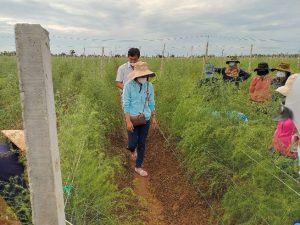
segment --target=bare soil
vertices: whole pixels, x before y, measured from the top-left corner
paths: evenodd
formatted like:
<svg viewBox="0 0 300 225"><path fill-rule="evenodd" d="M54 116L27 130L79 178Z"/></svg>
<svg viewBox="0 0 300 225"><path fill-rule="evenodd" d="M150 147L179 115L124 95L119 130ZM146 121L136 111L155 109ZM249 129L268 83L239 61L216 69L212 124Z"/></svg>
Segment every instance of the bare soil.
<svg viewBox="0 0 300 225"><path fill-rule="evenodd" d="M20 225L21 223L19 222L14 214L13 215L11 210L11 212L8 212L8 208L9 208L4 199L0 196L0 225Z"/></svg>
<svg viewBox="0 0 300 225"><path fill-rule="evenodd" d="M135 193L141 200L146 202L146 210L145 214L141 215L145 224L150 225L205 225L209 224L209 210L204 202L196 191L186 179L181 168L179 167L179 163L168 145L166 145L165 140L158 130L150 130L148 138L145 157L143 167L149 174L147 178L139 176L138 174L134 172L134 162L130 160L129 154L126 149L126 132L122 132L118 137L114 136L111 143L116 147L122 148L128 158L124 165L127 175L122 178L122 185L128 185L132 187Z"/></svg>

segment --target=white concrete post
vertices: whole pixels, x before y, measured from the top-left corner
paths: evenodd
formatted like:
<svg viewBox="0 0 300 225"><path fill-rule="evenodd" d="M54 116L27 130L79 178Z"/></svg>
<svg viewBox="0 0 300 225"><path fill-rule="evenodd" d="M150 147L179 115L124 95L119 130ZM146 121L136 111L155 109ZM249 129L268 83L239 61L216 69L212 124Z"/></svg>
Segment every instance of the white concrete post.
<svg viewBox="0 0 300 225"><path fill-rule="evenodd" d="M166 46L165 42L164 44L162 52L162 55L160 69L160 76L162 76L164 64L164 58Z"/></svg>
<svg viewBox="0 0 300 225"><path fill-rule="evenodd" d="M207 36L208 38L205 49L205 54L203 58L203 62L202 75L204 78L205 74L205 66L208 62L208 56L209 42L209 36Z"/></svg>
<svg viewBox="0 0 300 225"><path fill-rule="evenodd" d="M16 44L16 48L22 107L27 153L29 180L31 199L33 224L38 225L61 225L65 224L65 220L60 162L57 137L56 119L52 79L51 62L51 57L49 45L49 37L48 32L39 25L21 24L15 25Z"/></svg>
<svg viewBox="0 0 300 225"><path fill-rule="evenodd" d="M252 67L252 60L253 48L253 44L251 44L250 51L250 55L248 67L248 72L251 73Z"/></svg>

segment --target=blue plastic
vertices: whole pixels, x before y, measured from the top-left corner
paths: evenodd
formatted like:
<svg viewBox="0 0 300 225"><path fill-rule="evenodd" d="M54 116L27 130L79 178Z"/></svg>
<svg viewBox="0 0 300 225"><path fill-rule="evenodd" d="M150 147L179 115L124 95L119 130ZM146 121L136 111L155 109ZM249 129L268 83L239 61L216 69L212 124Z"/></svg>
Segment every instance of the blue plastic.
<svg viewBox="0 0 300 225"><path fill-rule="evenodd" d="M231 119L237 118L242 122L247 123L248 121L248 120L247 116L243 113L235 111L228 111L230 112L225 112L225 115L229 118L233 118ZM217 118L223 117L224 113L217 111L213 111L212 113L212 117L213 116Z"/></svg>
<svg viewBox="0 0 300 225"><path fill-rule="evenodd" d="M300 225L300 220L295 220L297 221L294 221L293 225Z"/></svg>

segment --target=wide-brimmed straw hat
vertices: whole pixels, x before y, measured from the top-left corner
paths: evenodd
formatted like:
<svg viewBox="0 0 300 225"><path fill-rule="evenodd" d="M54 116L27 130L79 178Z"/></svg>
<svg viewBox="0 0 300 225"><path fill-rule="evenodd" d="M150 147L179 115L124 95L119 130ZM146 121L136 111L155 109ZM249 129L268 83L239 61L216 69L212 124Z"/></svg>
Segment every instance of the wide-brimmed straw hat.
<svg viewBox="0 0 300 225"><path fill-rule="evenodd" d="M271 69L271 71L276 71L274 70L280 71L292 73L291 69L290 68L290 64L286 63L281 63L276 67Z"/></svg>
<svg viewBox="0 0 300 225"><path fill-rule="evenodd" d="M240 62L237 58L237 56L231 56L233 57L229 57L231 58L227 60L226 63L227 64L229 64L231 62L240 63Z"/></svg>
<svg viewBox="0 0 300 225"><path fill-rule="evenodd" d="M263 62L258 64L257 68L254 69L254 71L269 71L269 68L268 63Z"/></svg>
<svg viewBox="0 0 300 225"><path fill-rule="evenodd" d="M128 73L128 79L132 80L136 78L141 77L147 76L154 77L155 75L155 73L149 70L148 65L146 62L138 61L138 62L134 64L134 68L133 73L132 71L129 75Z"/></svg>
<svg viewBox="0 0 300 225"><path fill-rule="evenodd" d="M294 74L290 76L287 80L284 86L282 86L276 89L276 91L285 96L287 96L295 80L300 74Z"/></svg>

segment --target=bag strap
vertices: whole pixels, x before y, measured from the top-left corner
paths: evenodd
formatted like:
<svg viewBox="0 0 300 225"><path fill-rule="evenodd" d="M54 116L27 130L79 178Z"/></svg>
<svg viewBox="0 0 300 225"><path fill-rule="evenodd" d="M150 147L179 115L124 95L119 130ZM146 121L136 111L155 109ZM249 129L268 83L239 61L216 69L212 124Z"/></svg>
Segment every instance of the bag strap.
<svg viewBox="0 0 300 225"><path fill-rule="evenodd" d="M145 101L143 109L143 112L141 113L144 113L148 98L149 98L149 81L147 81L147 88Z"/></svg>

